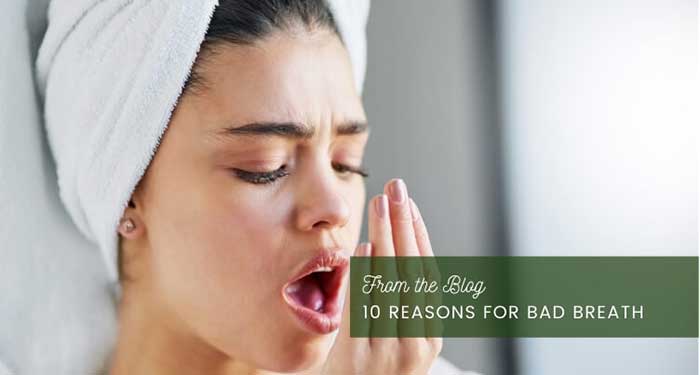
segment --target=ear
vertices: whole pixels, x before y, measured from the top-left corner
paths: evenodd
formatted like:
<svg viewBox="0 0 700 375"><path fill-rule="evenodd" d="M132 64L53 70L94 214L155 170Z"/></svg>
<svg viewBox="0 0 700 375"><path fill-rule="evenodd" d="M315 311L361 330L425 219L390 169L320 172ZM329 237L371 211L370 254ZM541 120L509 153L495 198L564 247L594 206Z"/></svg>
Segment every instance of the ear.
<svg viewBox="0 0 700 375"><path fill-rule="evenodd" d="M135 204L133 197L129 202L124 212L119 224L118 231L124 239L136 239L141 237L145 232L145 223L141 218L140 207Z"/></svg>

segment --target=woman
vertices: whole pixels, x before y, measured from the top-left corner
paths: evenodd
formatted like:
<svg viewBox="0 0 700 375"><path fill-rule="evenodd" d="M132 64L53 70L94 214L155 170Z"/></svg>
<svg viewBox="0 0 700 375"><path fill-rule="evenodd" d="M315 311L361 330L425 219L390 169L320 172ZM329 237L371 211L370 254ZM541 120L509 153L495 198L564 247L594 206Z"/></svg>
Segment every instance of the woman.
<svg viewBox="0 0 700 375"><path fill-rule="evenodd" d="M441 338L350 338L347 296L348 256L433 255L420 213L400 178L387 182L383 193L368 201L369 242L358 245L365 201L362 160L369 132L349 54L330 9L323 0L223 0L215 9L191 72L154 154L125 205L119 224L119 277L121 289L118 342L108 369L111 374L243 374L254 373L373 374L426 373L441 349ZM96 232L91 205L72 209L70 195L62 191L62 197L82 230ZM54 129L50 108L61 103L47 94L47 124L54 154L61 154L60 131ZM59 181L68 166L58 155ZM71 182L65 178L61 188L68 191ZM109 178L109 183L119 184L119 178Z"/></svg>

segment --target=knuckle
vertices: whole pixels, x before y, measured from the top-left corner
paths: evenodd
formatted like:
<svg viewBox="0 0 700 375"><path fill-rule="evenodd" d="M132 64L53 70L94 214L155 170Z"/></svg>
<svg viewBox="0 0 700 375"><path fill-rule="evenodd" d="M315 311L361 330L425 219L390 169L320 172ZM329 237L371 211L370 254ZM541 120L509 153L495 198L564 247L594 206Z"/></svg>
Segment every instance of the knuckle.
<svg viewBox="0 0 700 375"><path fill-rule="evenodd" d="M392 224L398 224L405 225L410 224L412 225L413 220L410 211L403 209L399 209L394 212L391 216L391 220Z"/></svg>
<svg viewBox="0 0 700 375"><path fill-rule="evenodd" d="M418 242L425 243L429 243L429 238L427 232L423 230L418 230L416 233L416 238Z"/></svg>

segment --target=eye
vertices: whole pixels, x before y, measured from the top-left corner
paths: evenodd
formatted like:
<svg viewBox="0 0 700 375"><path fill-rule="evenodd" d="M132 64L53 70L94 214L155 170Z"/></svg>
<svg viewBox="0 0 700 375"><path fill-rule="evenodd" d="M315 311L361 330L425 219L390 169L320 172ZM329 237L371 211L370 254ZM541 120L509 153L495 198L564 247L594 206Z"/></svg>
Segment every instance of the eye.
<svg viewBox="0 0 700 375"><path fill-rule="evenodd" d="M239 169L233 169L233 172L241 179L247 182L254 184L258 184L262 185L266 184L270 184L283 177L289 175L286 164L284 164L277 169L272 171L260 172L255 172L247 171Z"/></svg>
<svg viewBox="0 0 700 375"><path fill-rule="evenodd" d="M352 173L360 175L364 178L367 178L369 175L365 168L359 167L355 167L344 164L338 163L332 163L333 168L338 172L342 174L345 174Z"/></svg>
<svg viewBox="0 0 700 375"><path fill-rule="evenodd" d="M262 185L274 183L281 178L289 175L286 164L281 166L277 169L272 171L258 172L253 172L234 168L233 171L236 176L245 181L254 184ZM340 163L332 163L332 166L335 171L342 174L357 174L365 178L369 176L368 172L362 167L355 167Z"/></svg>

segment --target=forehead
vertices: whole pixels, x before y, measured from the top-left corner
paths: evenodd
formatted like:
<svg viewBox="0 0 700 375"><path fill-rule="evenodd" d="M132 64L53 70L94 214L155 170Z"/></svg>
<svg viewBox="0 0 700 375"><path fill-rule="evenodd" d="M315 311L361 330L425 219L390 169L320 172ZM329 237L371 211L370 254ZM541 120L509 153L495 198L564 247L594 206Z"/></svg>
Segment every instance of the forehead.
<svg viewBox="0 0 700 375"><path fill-rule="evenodd" d="M252 45L221 44L208 54L198 68L199 76L203 79L204 87L199 90L197 105L203 110L232 120L244 122L267 121L293 121L311 124L321 122L349 119L364 119L364 113L359 96L355 88L348 54L338 37L330 32L310 32L302 31L298 33L276 33Z"/></svg>

